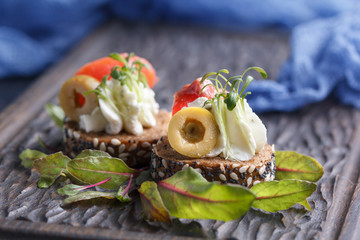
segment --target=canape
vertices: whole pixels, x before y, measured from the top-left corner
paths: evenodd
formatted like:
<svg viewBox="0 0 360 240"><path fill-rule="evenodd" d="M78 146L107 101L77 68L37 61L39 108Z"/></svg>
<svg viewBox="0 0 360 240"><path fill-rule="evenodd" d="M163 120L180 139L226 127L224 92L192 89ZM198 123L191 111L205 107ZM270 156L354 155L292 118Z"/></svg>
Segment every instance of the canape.
<svg viewBox="0 0 360 240"><path fill-rule="evenodd" d="M272 181L275 176L275 148L267 143L266 128L260 119L253 111L247 102L245 89L253 79L250 75L243 81L244 74L251 69L257 70L266 78L266 72L260 68L255 67L247 69L242 75L226 79L223 74L228 73L227 70L206 74L203 78L199 78L175 94L172 112L173 116L169 124L167 136L162 137L154 147L152 157L151 167L152 177L157 181L170 177L178 171L189 167L193 168L209 181L217 181L225 183L232 183L250 187L264 181ZM220 80L226 80L222 84Z"/></svg>
<svg viewBox="0 0 360 240"><path fill-rule="evenodd" d="M143 166L149 164L153 144L159 140L161 136L166 135L170 115L167 111L159 109L159 105L155 100L155 93L150 87L158 81L155 70L146 59L130 54L112 54L108 57L99 59L85 65L71 78L64 83L59 94L59 102L66 115L64 126L64 134L65 152L73 156L85 149L97 149L107 152L112 156L121 158L130 166Z"/></svg>

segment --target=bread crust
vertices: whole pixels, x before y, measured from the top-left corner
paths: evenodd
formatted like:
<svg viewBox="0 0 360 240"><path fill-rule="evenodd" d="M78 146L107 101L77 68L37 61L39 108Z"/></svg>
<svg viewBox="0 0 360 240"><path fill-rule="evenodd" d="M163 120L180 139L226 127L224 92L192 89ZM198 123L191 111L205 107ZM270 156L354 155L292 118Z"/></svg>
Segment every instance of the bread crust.
<svg viewBox="0 0 360 240"><path fill-rule="evenodd" d="M176 152L170 145L167 137L162 137L156 145L154 145L153 152L151 156L151 173L154 180L157 181L167 178L179 171L185 168L191 167L200 173L209 181L216 181L224 183L228 183L239 184L249 188L261 182L274 180L276 170L274 149L269 144L265 144L264 148L251 159L247 161L235 161L227 160L221 157L191 159Z"/></svg>
<svg viewBox="0 0 360 240"><path fill-rule="evenodd" d="M80 153L83 149L95 149L107 152L112 156L117 157L125 161L126 164L131 167L135 167L148 166L150 161L152 149L152 145L156 143L162 136L167 135L167 128L171 117L170 113L164 110L160 110L156 117L157 123L155 127L149 128L144 128L144 131L141 135L137 136L123 132L115 135L110 135L104 132L92 132L86 133L84 130L80 129L78 122L69 120L65 120L64 129L63 133L65 152L73 157Z"/></svg>

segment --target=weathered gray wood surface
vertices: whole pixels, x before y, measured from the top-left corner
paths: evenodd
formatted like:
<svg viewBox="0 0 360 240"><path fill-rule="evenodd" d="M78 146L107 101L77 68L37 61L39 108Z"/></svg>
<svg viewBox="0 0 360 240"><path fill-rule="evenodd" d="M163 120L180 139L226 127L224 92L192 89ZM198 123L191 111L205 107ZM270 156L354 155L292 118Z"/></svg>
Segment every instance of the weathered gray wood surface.
<svg viewBox="0 0 360 240"><path fill-rule="evenodd" d="M115 21L99 29L88 37L57 65L50 69L14 104L0 114L0 235L10 237L13 231L45 238L47 236L115 239L152 238L156 239L179 238L187 231L170 231L160 227L152 226L141 220L141 208L139 200L127 205L111 202L104 202L95 204L83 203L62 208L61 203L63 198L54 191L65 182L59 181L49 189L38 189L35 185L40 176L35 172L20 166L19 153L26 148L40 149L38 142L38 135L51 146L58 146L61 141L61 135L42 108L46 102L57 102L57 93L62 83L75 72L77 68L87 61L106 55L111 52L120 52L131 51L150 60L162 80L155 88L161 107L170 110L173 93L186 83L189 83L206 72L226 68L235 74L241 72L246 66L255 65L264 67L270 74L270 78L275 78L280 65L288 57L287 35L270 31L259 33L229 33L218 31L162 26L133 25L129 27ZM214 232L217 238L252 239L359 239L360 235L360 198L358 185L360 164L360 114L355 109L337 104L330 100L304 108L294 113L272 113L261 116L267 127L269 142L275 144L277 149L293 150L313 156L324 166L325 174L318 184L317 190L309 199L312 209L310 213L298 205L288 210L271 214L252 209L241 219L224 223L219 221L198 221L207 232Z"/></svg>

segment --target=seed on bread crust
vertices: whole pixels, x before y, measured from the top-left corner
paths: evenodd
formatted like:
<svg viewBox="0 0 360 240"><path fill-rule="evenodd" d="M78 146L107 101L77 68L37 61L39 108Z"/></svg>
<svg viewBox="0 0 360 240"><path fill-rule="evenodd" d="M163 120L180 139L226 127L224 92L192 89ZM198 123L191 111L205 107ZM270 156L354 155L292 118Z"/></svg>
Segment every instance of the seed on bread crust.
<svg viewBox="0 0 360 240"><path fill-rule="evenodd" d="M96 133L93 132L87 133L79 128L79 124L74 121L66 120L64 125L65 145L65 152L75 156L85 149L96 149L109 152L108 153L112 156L120 158L126 162L131 167L148 166L149 164L152 148L151 150L152 143L156 142L163 136L167 134L167 128L171 115L166 111L160 110L156 117L157 121L157 125L152 128L144 128L144 134L137 136L125 133L121 133L117 135L109 135L104 132ZM79 137L75 137L75 132L78 133Z"/></svg>
<svg viewBox="0 0 360 240"><path fill-rule="evenodd" d="M250 160L241 162L235 162L230 160L226 160L220 157L192 159L177 153L169 144L167 137L163 137L154 147L151 157L152 159L150 166L152 175L154 180L157 181L170 177L176 173L176 172L189 167L193 168L209 181L225 183L230 183L239 184L250 188L254 185L266 181L273 181L275 174L275 157L272 149L270 145L266 144L263 149Z"/></svg>

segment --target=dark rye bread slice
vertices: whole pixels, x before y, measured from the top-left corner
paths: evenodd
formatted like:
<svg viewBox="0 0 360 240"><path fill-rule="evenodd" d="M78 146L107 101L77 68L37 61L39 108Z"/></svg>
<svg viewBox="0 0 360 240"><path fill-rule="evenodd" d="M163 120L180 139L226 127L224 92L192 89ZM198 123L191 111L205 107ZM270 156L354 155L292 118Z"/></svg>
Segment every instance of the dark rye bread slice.
<svg viewBox="0 0 360 240"><path fill-rule="evenodd" d="M276 167L275 166L275 160L274 149L267 143L264 148L251 159L247 161L236 161L226 160L220 157L207 158L191 159L176 152L170 145L167 137L162 137L154 147L151 157L151 173L154 180L157 181L170 177L178 171L188 167L192 167L201 174L205 178L209 181L218 181L224 183L229 183L240 184L249 188L258 183L265 181L270 181L274 180Z"/></svg>
<svg viewBox="0 0 360 240"><path fill-rule="evenodd" d="M87 133L80 129L78 122L72 121L65 121L64 128L64 136L65 152L73 157L80 153L83 149L98 149L107 152L112 156L120 158L125 161L127 165L133 167L148 166L151 156L152 148L152 144L156 143L160 138L162 136L167 135L167 129L171 114L164 110L160 110L156 117L157 123L155 127L149 128L144 128L144 131L141 135L137 136L123 132L116 135L109 135L104 132L91 132Z"/></svg>

